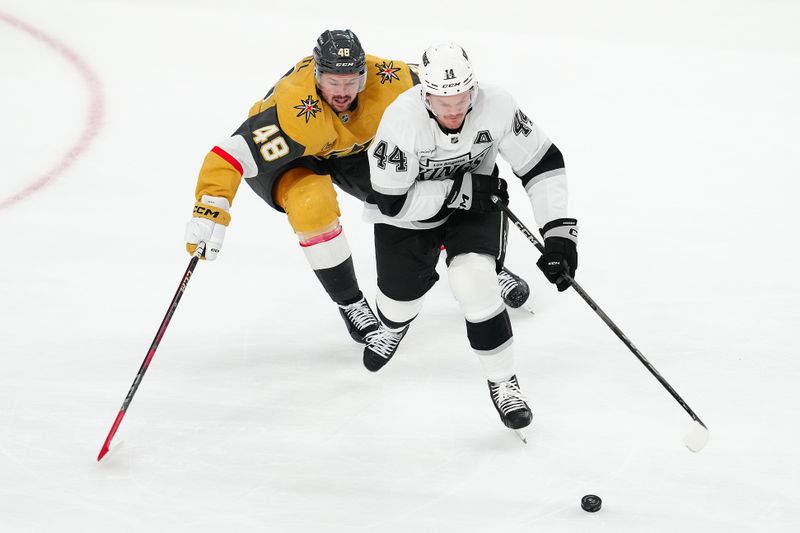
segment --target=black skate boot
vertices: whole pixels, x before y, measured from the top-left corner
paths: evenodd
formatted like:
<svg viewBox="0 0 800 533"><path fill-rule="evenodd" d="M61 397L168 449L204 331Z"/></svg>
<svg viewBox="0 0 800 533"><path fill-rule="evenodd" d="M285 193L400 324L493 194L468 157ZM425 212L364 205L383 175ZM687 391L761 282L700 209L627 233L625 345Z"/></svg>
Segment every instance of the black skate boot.
<svg viewBox="0 0 800 533"><path fill-rule="evenodd" d="M501 296L507 306L515 309L521 307L528 299L530 295L530 290L528 285L524 280L507 269L504 266L501 271L496 275L501 289Z"/></svg>
<svg viewBox="0 0 800 533"><path fill-rule="evenodd" d="M363 364L370 372L375 372L382 368L391 358L395 354L400 342L405 335L409 328L409 324L399 329L391 329L382 324L379 328L367 336L363 356Z"/></svg>
<svg viewBox="0 0 800 533"><path fill-rule="evenodd" d="M506 381L496 383L488 380L488 382L491 398L505 426L513 430L519 430L529 425L532 420L532 413L526 399L520 390L516 376L514 375Z"/></svg>
<svg viewBox="0 0 800 533"><path fill-rule="evenodd" d="M366 298L362 295L361 299L352 304L346 305L338 305L340 313L346 324L348 331L353 339L357 342L365 344L367 335L377 330L379 326L377 319L367 302Z"/></svg>

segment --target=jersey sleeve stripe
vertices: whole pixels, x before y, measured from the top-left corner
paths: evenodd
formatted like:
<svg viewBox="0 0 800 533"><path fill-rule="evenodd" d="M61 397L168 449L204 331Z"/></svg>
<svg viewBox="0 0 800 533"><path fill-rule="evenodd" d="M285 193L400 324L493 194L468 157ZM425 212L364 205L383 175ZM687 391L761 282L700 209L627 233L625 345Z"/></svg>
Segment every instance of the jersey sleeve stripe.
<svg viewBox="0 0 800 533"><path fill-rule="evenodd" d="M386 215L392 217L397 216L402 210L405 205L407 198L407 192L401 195L388 195L373 189L375 203L377 204L381 212Z"/></svg>
<svg viewBox="0 0 800 533"><path fill-rule="evenodd" d="M552 142L548 139L546 139L539 148L530 161L521 168L518 169L514 172L519 176L523 176L527 174L538 164L548 151L552 145Z"/></svg>
<svg viewBox="0 0 800 533"><path fill-rule="evenodd" d="M549 171L538 175L524 183L524 187L526 191L530 191L534 185L535 185L546 179L558 176L565 176L567 172L563 169L558 169Z"/></svg>
<svg viewBox="0 0 800 533"><path fill-rule="evenodd" d="M227 152L218 146L214 146L211 151L219 156L227 162L232 166L238 171L240 175L244 174L244 170L240 162L235 158Z"/></svg>
<svg viewBox="0 0 800 533"><path fill-rule="evenodd" d="M550 145L543 157L540 158L537 164L532 167L527 173L522 174L518 174L524 186L528 188L531 181L539 181L551 176L565 173L565 166L563 156L559 149L553 144Z"/></svg>

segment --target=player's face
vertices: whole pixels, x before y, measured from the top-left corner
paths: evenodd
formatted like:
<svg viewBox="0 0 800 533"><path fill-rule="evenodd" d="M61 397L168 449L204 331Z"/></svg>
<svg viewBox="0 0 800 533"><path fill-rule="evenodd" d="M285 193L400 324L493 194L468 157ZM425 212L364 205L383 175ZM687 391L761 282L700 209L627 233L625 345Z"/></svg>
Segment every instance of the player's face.
<svg viewBox="0 0 800 533"><path fill-rule="evenodd" d="M319 86L322 98L337 112L342 112L348 109L358 94L361 82L361 74L344 74L322 73L319 76Z"/></svg>
<svg viewBox="0 0 800 533"><path fill-rule="evenodd" d="M432 110L439 124L449 129L457 129L462 126L467 112L470 108L472 96L470 91L460 94L444 96L428 95L429 102Z"/></svg>

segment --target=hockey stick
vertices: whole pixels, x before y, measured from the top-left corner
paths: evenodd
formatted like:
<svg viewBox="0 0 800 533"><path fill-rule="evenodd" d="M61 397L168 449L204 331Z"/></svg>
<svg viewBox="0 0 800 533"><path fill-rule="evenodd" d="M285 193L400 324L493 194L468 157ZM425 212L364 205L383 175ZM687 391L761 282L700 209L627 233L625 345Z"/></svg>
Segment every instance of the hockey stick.
<svg viewBox="0 0 800 533"><path fill-rule="evenodd" d="M684 438L684 444L693 452L699 452L707 443L709 436L709 431L705 425L689 406L666 380L660 374L638 349L632 343L621 330L575 280L565 272L562 277L567 280L572 287L631 351L648 370L672 396L690 416L694 422L691 429ZM493 195L491 199L496 204L539 251L544 254L545 250L542 244L519 219L498 197Z"/></svg>
<svg viewBox="0 0 800 533"><path fill-rule="evenodd" d="M98 463L109 451L111 442L135 394L168 326L198 261L205 251L206 243L200 242L197 247L182 278L181 282L164 317L152 343L115 420L105 440L97 458Z"/></svg>

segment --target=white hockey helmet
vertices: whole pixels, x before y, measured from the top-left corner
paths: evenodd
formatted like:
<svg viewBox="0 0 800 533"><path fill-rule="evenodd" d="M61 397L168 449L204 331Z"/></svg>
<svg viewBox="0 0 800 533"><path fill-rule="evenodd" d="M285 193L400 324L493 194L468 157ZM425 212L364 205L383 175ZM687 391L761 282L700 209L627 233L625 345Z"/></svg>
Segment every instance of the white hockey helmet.
<svg viewBox="0 0 800 533"><path fill-rule="evenodd" d="M463 48L454 42L439 44L435 44L429 47L422 56L421 75L421 82L424 94L447 96L462 93L477 87L471 64L467 55Z"/></svg>

